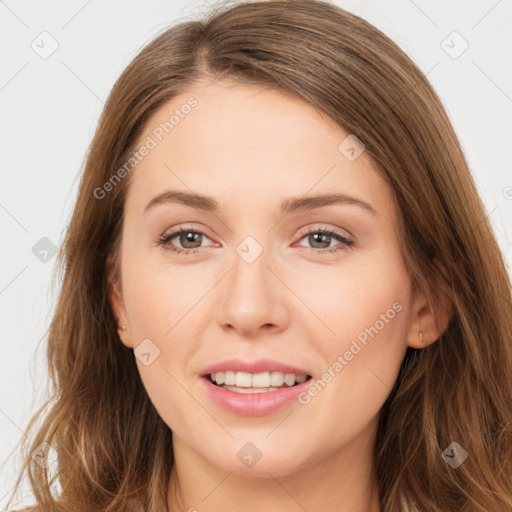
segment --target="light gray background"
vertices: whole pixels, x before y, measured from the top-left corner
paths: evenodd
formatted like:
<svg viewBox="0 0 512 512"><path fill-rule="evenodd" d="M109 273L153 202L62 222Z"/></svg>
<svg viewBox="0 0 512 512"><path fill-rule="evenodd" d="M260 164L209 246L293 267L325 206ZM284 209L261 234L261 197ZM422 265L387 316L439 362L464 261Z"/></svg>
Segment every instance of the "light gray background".
<svg viewBox="0 0 512 512"><path fill-rule="evenodd" d="M5 507L6 497L14 483L19 453L9 454L24 433L28 419L39 404L46 387L45 351L40 341L51 319L59 284L51 281L55 258L51 252L37 256L32 249L44 236L57 246L61 244L76 195L81 166L104 102L116 78L144 44L171 24L191 18L209 8L207 1L161 0L139 1L39 1L0 0L0 224L1 228L0 295L1 370L0 379L0 507ZM373 23L401 46L425 72L441 98L460 138L501 247L510 266L512 259L512 171L512 36L512 0L506 0L413 0L333 1ZM43 53L52 50L52 44L59 46L50 57ZM469 45L466 51L454 59L465 45ZM32 503L29 497L22 503Z"/></svg>

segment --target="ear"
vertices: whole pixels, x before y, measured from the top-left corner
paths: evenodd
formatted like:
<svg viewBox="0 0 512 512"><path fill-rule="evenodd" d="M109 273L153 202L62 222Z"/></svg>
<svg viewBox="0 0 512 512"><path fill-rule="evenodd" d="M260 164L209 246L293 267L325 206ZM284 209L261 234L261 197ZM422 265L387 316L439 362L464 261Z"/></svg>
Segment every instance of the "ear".
<svg viewBox="0 0 512 512"><path fill-rule="evenodd" d="M118 334L123 344L129 348L133 348L133 344L131 334L131 330L129 324L123 297L122 291L120 271L119 265L114 263L114 256L111 252L107 258L106 267L108 297L112 313L116 321ZM121 329L121 326L126 326L125 330Z"/></svg>
<svg viewBox="0 0 512 512"><path fill-rule="evenodd" d="M429 293L423 288L418 286L413 295L413 299L411 307L411 320L409 330L407 336L407 346L417 349L421 349L433 343L445 332L448 327L453 314L453 309L451 303L438 289Z"/></svg>

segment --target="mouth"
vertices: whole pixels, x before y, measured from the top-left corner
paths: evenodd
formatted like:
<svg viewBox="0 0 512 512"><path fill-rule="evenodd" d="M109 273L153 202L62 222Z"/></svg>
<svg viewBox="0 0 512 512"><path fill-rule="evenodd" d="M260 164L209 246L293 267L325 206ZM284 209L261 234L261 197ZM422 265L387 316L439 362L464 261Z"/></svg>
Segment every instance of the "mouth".
<svg viewBox="0 0 512 512"><path fill-rule="evenodd" d="M272 414L283 408L297 404L298 396L306 390L313 382L313 377L302 369L277 363L260 362L251 364L253 368L242 368L246 370L252 369L258 373L242 371L229 370L230 366L222 362L221 369L213 367L206 369L200 379L204 385L203 389L208 397L217 405L230 413L242 416L264 416ZM268 368L273 368L273 371L262 371L263 364ZM231 368L244 365L236 361Z"/></svg>
<svg viewBox="0 0 512 512"><path fill-rule="evenodd" d="M253 374L246 372L225 371L227 372L216 372L203 375L203 378L215 386L236 393L244 394L267 393L298 386L310 380L313 376L306 374L285 373L277 371Z"/></svg>

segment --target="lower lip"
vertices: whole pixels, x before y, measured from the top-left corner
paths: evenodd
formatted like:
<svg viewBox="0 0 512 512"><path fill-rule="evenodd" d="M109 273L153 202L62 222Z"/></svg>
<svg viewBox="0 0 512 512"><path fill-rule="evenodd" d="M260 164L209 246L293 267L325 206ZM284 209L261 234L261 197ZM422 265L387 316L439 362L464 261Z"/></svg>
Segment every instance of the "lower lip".
<svg viewBox="0 0 512 512"><path fill-rule="evenodd" d="M287 388L279 388L278 390L259 393L237 393L216 385L211 382L208 378L202 377L203 384L213 400L215 402L223 408L235 414L247 416L264 416L272 413L284 407L294 401L298 401L298 396L310 383L313 379L311 378L297 385Z"/></svg>

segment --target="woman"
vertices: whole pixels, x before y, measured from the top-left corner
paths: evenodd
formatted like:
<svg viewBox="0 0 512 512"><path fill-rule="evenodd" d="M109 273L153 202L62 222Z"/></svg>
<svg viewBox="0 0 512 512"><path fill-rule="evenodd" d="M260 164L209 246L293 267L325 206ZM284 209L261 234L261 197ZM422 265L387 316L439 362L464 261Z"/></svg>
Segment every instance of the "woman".
<svg viewBox="0 0 512 512"><path fill-rule="evenodd" d="M424 75L392 41L365 21L325 1L299 0L243 3L211 13L208 20L182 23L166 31L141 51L118 80L105 107L88 156L76 205L60 257L64 273L60 298L48 337L48 361L56 391L51 407L26 452L26 469L40 510L164 511L303 510L393 512L503 511L512 509L512 327L510 280L459 143L440 102ZM58 472L60 486L52 494L50 477Z"/></svg>

